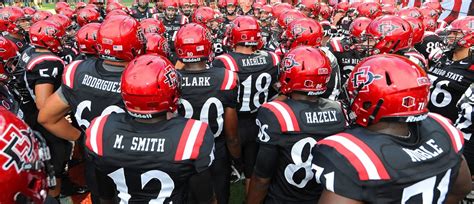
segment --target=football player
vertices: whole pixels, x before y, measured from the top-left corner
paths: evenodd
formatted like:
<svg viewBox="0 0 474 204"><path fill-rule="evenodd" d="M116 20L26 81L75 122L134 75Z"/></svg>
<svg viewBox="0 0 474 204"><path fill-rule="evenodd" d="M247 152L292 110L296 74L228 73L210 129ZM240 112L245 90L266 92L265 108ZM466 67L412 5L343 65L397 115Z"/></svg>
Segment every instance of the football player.
<svg viewBox="0 0 474 204"><path fill-rule="evenodd" d="M239 4L238 5L238 0L224 0L224 14L225 22L223 23L227 24L231 23L237 16L238 12L238 8Z"/></svg>
<svg viewBox="0 0 474 204"><path fill-rule="evenodd" d="M171 53L170 59L173 63L177 63L177 58L175 52L174 46L174 42L176 39L176 35L178 31L184 24L188 23L188 18L178 12L178 2L174 0L164 0L164 5L165 11L163 16L160 16L162 21L163 22L166 29L167 34L164 36L168 39L168 43L170 46L170 55ZM157 15L156 13L155 16Z"/></svg>
<svg viewBox="0 0 474 204"><path fill-rule="evenodd" d="M315 173L315 179L325 188L318 203L333 204L386 203L456 203L470 191L471 187L467 165L462 155L463 145L463 134L453 126L448 119L438 114L430 113L427 107L430 83L426 72L415 63L401 56L390 54L383 54L366 58L357 65L348 80L348 87L349 97L352 102L351 109L357 117L355 122L357 126L326 138L318 142L317 147L313 149L314 160L312 169Z"/></svg>
<svg viewBox="0 0 474 204"><path fill-rule="evenodd" d="M15 114L18 118L23 119L24 115L23 111L20 108L21 101L21 97L17 91L14 85L13 74L16 70L16 68L19 56L18 49L13 42L9 40L4 37L0 37L0 50L5 50L2 52L0 52L0 106L2 106L6 109Z"/></svg>
<svg viewBox="0 0 474 204"><path fill-rule="evenodd" d="M98 56L98 51L96 47L97 43L97 34L100 27L100 23L89 23L80 28L77 32L76 39L79 48L80 54L79 56L74 59L77 60L85 60L89 58L96 57Z"/></svg>
<svg viewBox="0 0 474 204"><path fill-rule="evenodd" d="M4 108L0 108L0 128L1 132L0 141L0 164L3 168L0 168L0 184L3 188L0 198L0 203L43 203L46 199L48 188L54 186L54 174L50 165L49 160L50 154L44 139L30 128L26 123Z"/></svg>
<svg viewBox="0 0 474 204"><path fill-rule="evenodd" d="M131 10L130 8L132 17L133 17L139 21L140 21L147 18L151 18L153 14L152 10L153 9L149 7L149 0L138 0L138 3L136 7L132 7Z"/></svg>
<svg viewBox="0 0 474 204"><path fill-rule="evenodd" d="M289 51L282 60L279 79L281 92L289 98L282 101L274 101L263 104L259 110L256 122L260 129L258 136L259 150L247 199L248 203L316 203L322 190L316 182L312 168L312 159L319 155L311 155L311 150L317 142L327 136L344 130L347 124L342 106L339 102L319 97L326 92L328 82L331 76L331 63L322 50L308 46L300 46Z"/></svg>
<svg viewBox="0 0 474 204"><path fill-rule="evenodd" d="M239 4L238 15L243 15L254 16L254 10L253 8L254 0L239 0Z"/></svg>
<svg viewBox="0 0 474 204"><path fill-rule="evenodd" d="M244 173L247 180L247 187L252 174L258 147L256 140L258 133L258 127L255 123L256 115L258 108L264 103L271 100L278 95L275 85L277 81L279 58L274 52L260 50L262 45L259 25L256 19L250 16L239 16L230 24L229 39L233 48L231 52L217 56L212 63L212 68L225 68L238 74L239 82L239 97L237 107L239 121L238 122L238 131L242 145L242 152L244 163Z"/></svg>
<svg viewBox="0 0 474 204"><path fill-rule="evenodd" d="M230 158L238 169L242 169L240 138L237 132L237 110L238 78L236 73L226 69L210 69L206 63L211 53L211 41L209 33L206 28L198 24L192 23L184 26L178 31L177 38L175 44L179 60L184 63L183 69L179 70L181 77L181 94L179 110L179 114L185 117L200 120L203 122L208 123L214 135L215 149L215 158L211 170L213 185L215 190L218 203L228 203L230 192L230 175L231 171Z"/></svg>
<svg viewBox="0 0 474 204"><path fill-rule="evenodd" d="M196 6L197 8L197 5L193 5L193 2L190 0L179 0L179 4L181 13L189 19L193 15L195 7Z"/></svg>
<svg viewBox="0 0 474 204"><path fill-rule="evenodd" d="M213 41L212 50L213 56L217 56L224 53L228 50L228 46L224 46L225 30L222 23L222 19L217 12L212 9L213 8L203 6L197 9L193 14L193 22L200 24L208 28L210 32L211 36L211 40Z"/></svg>
<svg viewBox="0 0 474 204"><path fill-rule="evenodd" d="M95 117L113 112L124 112L123 108L124 106L120 94L120 79L122 72L127 64L134 58L140 55L144 52L144 38L139 27L139 22L130 16L116 15L108 18L101 24L97 36L97 45L99 58L89 58L86 60L75 61L67 66L63 75L61 87L50 97L41 111L38 118L38 122L58 137L73 141L78 140L83 141L84 137L81 133L87 128ZM98 199L96 196L98 190L95 183L94 168L90 163L86 163L86 181L92 193L93 199ZM64 117L65 113L70 111L73 113L76 120L81 129L79 130L70 124Z"/></svg>
<svg viewBox="0 0 474 204"><path fill-rule="evenodd" d="M171 62L164 57L152 54L139 57L130 62L123 74L121 82L121 90L127 113L117 113L105 114L94 119L87 131L86 147L89 154L98 169L97 178L100 189L101 201L109 203L116 203L116 195L121 203L133 202L140 203L186 203L186 198L189 190L194 191L197 203L211 203L214 198L210 168L214 157L213 153L214 137L207 123L191 119L169 116L177 109L179 97L179 81L178 76ZM193 181L188 182L194 174Z"/></svg>
<svg viewBox="0 0 474 204"><path fill-rule="evenodd" d="M328 46L329 50L334 54L337 60L338 65L342 68L341 71L342 84L344 84L355 66L365 57L363 46L366 39L365 30L372 20L366 17L359 17L353 20L349 28L349 33L350 33L348 37L335 37L330 40Z"/></svg>
<svg viewBox="0 0 474 204"><path fill-rule="evenodd" d="M7 33L4 37L13 42L17 47L19 52L21 53L29 47L29 40L27 36L28 31L31 24L30 20L31 18L27 18L24 12L20 7L10 6L0 10L0 15L3 16L1 22L5 24Z"/></svg>

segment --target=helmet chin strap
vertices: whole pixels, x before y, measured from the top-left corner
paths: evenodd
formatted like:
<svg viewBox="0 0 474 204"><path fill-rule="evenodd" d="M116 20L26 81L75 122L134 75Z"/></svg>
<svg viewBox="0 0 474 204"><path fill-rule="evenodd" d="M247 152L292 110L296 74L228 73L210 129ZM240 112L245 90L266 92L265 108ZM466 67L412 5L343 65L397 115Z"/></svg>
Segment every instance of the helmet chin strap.
<svg viewBox="0 0 474 204"><path fill-rule="evenodd" d="M384 101L382 100L384 99L379 99L374 110L371 115L370 115L368 119L368 124L366 125L371 125L376 116L380 109Z"/></svg>

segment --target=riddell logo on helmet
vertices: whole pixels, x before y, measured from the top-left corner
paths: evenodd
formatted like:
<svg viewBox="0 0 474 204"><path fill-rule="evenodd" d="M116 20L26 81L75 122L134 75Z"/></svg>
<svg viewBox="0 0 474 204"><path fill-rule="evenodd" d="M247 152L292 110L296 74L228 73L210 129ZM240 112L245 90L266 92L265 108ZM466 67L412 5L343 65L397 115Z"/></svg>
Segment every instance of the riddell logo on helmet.
<svg viewBox="0 0 474 204"><path fill-rule="evenodd" d="M150 114L143 114L135 113L128 111L127 111L132 117L144 119L151 119L152 117L152 115Z"/></svg>
<svg viewBox="0 0 474 204"><path fill-rule="evenodd" d="M408 123L409 122L416 122L424 120L429 116L426 114L423 115L413 116L406 117L408 118L404 121Z"/></svg>

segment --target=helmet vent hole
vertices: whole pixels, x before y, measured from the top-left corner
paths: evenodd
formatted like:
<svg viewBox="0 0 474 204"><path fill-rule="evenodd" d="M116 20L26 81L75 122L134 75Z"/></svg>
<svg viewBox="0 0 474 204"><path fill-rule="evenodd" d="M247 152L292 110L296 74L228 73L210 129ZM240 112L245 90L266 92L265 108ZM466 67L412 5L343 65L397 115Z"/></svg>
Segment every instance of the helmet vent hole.
<svg viewBox="0 0 474 204"><path fill-rule="evenodd" d="M290 78L286 78L285 81L287 83L288 83L292 80Z"/></svg>
<svg viewBox="0 0 474 204"><path fill-rule="evenodd" d="M362 104L363 105L363 109L368 110L372 105L373 104L369 101L367 101Z"/></svg>
<svg viewBox="0 0 474 204"><path fill-rule="evenodd" d="M392 81L388 72L385 72L386 81L388 86L390 86L392 83Z"/></svg>

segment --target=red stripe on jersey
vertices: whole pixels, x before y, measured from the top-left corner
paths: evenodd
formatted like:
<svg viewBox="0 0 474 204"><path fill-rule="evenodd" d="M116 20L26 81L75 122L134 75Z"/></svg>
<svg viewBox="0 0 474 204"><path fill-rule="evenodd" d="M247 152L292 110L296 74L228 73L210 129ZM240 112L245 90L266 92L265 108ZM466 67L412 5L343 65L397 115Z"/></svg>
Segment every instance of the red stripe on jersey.
<svg viewBox="0 0 474 204"><path fill-rule="evenodd" d="M274 101L284 107L287 112L289 113L291 121L292 121L294 127L294 131L300 131L300 127L299 126L298 121L292 109L285 103L281 101Z"/></svg>
<svg viewBox="0 0 474 204"><path fill-rule="evenodd" d="M345 137L349 139L356 144L369 156L370 160L374 163L379 174L382 180L383 179L390 179L390 177L388 173L381 160L369 146L359 139L357 138L353 135L346 133L341 133L337 134Z"/></svg>
<svg viewBox="0 0 474 204"><path fill-rule="evenodd" d="M280 58L276 53L269 51L270 55L271 54L273 61L273 65L276 66L280 63Z"/></svg>
<svg viewBox="0 0 474 204"><path fill-rule="evenodd" d="M218 59L222 61L226 69L236 72L240 71L239 70L238 66L235 60L230 55L226 54L223 54L216 57L216 59Z"/></svg>
<svg viewBox="0 0 474 204"><path fill-rule="evenodd" d="M369 180L368 173L361 161L358 158L353 152L348 149L343 145L342 144L335 141L329 140L322 140L317 144L322 145L326 145L333 148L339 153L343 155L351 164L355 169L358 173L360 181L361 180Z"/></svg>
<svg viewBox="0 0 474 204"><path fill-rule="evenodd" d="M62 76L62 80L63 84L71 88L72 89L74 85L74 82L75 72L78 66L82 61L83 60L77 60L79 61L74 61L66 67L64 71Z"/></svg>
<svg viewBox="0 0 474 204"><path fill-rule="evenodd" d="M464 139L463 134L460 130L456 128L451 124L450 120L438 114L434 113L429 113L429 116L439 123L448 134L451 140L452 145L456 152L459 152L462 148L464 144Z"/></svg>
<svg viewBox="0 0 474 204"><path fill-rule="evenodd" d="M106 116L100 116L94 119L89 127L86 132L87 137L86 140L86 145L89 149L97 154L97 155L102 156L103 154L103 129L109 115L104 115Z"/></svg>
<svg viewBox="0 0 474 204"><path fill-rule="evenodd" d="M474 65L471 65L469 69L469 70L474 71Z"/></svg>
<svg viewBox="0 0 474 204"><path fill-rule="evenodd" d="M295 115L289 106L282 102L278 101L274 101L272 102L266 103L262 105L264 107L268 109L275 114L279 123L281 127L281 131L283 132L296 131L300 131L300 128L297 120Z"/></svg>
<svg viewBox="0 0 474 204"><path fill-rule="evenodd" d="M28 62L27 66L27 70L30 71L34 69L36 65L37 65L45 61L58 61L64 65L64 63L62 59L54 55L42 55L38 57L29 62Z"/></svg>
<svg viewBox="0 0 474 204"><path fill-rule="evenodd" d="M193 126L196 121L194 120L188 120L188 122L186 124L182 134L180 138L178 146L176 152L175 157L175 161L181 161L183 156L188 138L191 132L191 130Z"/></svg>
<svg viewBox="0 0 474 204"><path fill-rule="evenodd" d="M198 135L194 144L191 156L191 159L197 159L199 155L200 148L203 142L207 127L208 127L208 124L206 123L201 123L200 129L199 130Z"/></svg>
<svg viewBox="0 0 474 204"><path fill-rule="evenodd" d="M332 38L334 39L331 39L330 43L331 45L334 50L334 51L338 52L342 52L342 45L340 41L336 38Z"/></svg>
<svg viewBox="0 0 474 204"><path fill-rule="evenodd" d="M225 72L225 76L221 86L221 90L231 90L235 88L237 84L237 74L231 71L226 69Z"/></svg>

